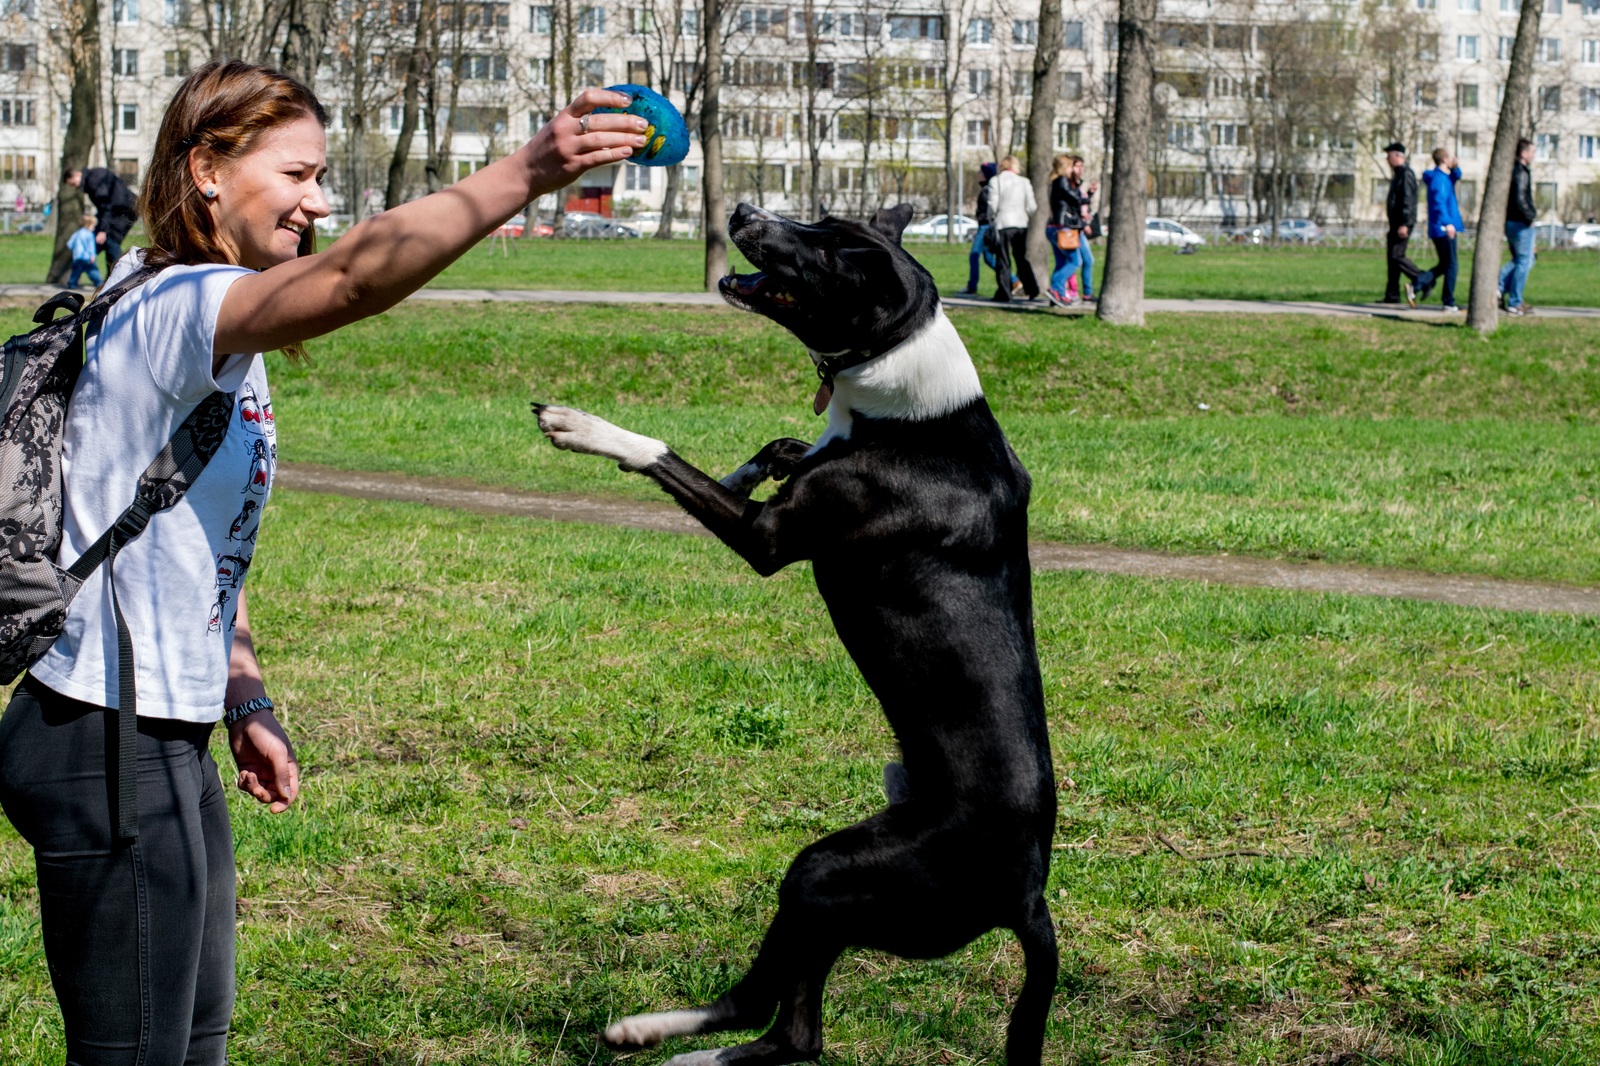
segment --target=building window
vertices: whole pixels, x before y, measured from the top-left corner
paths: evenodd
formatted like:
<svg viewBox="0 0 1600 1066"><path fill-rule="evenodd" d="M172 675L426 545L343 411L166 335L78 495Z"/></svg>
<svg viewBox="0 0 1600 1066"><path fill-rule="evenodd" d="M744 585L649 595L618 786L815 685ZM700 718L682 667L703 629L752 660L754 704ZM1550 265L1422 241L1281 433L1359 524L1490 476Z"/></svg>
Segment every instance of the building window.
<svg viewBox="0 0 1600 1066"><path fill-rule="evenodd" d="M1540 63L1553 64L1560 61L1560 40L1556 38L1540 38L1538 49L1538 59Z"/></svg>
<svg viewBox="0 0 1600 1066"><path fill-rule="evenodd" d="M1457 141L1457 154L1461 159L1474 160L1478 158L1478 134L1474 132L1463 132L1458 134Z"/></svg>
<svg viewBox="0 0 1600 1066"><path fill-rule="evenodd" d="M120 104L119 113L119 120L117 125L118 131L136 133L139 129L139 108L137 104L129 103Z"/></svg>
<svg viewBox="0 0 1600 1066"><path fill-rule="evenodd" d="M1581 42L1581 60L1584 64L1591 65L1600 64L1600 40L1594 39L1586 39Z"/></svg>
<svg viewBox="0 0 1600 1066"><path fill-rule="evenodd" d="M1416 6L1418 10L1437 10L1437 0L1416 0Z"/></svg>
<svg viewBox="0 0 1600 1066"><path fill-rule="evenodd" d="M653 17L653 9L646 7L632 7L628 9L629 23L629 34L637 36L644 36L652 33L654 28Z"/></svg>
<svg viewBox="0 0 1600 1066"><path fill-rule="evenodd" d="M987 147L992 143L991 130L991 124L988 119L968 120L966 124L966 145L970 147Z"/></svg>
<svg viewBox="0 0 1600 1066"><path fill-rule="evenodd" d="M1457 46L1456 53L1459 60L1477 61L1479 57L1479 38L1475 35L1459 35L1457 39Z"/></svg>
<svg viewBox="0 0 1600 1066"><path fill-rule="evenodd" d="M1458 7L1459 11L1476 13L1481 11L1481 0L1458 0Z"/></svg>
<svg viewBox="0 0 1600 1066"><path fill-rule="evenodd" d="M534 34L550 35L552 27L552 5L531 5L529 9L530 16L529 25L529 32Z"/></svg>
<svg viewBox="0 0 1600 1066"><path fill-rule="evenodd" d="M1456 85L1456 104L1458 108L1463 110L1476 109L1479 105L1479 86L1474 83L1464 83Z"/></svg>
<svg viewBox="0 0 1600 1066"><path fill-rule="evenodd" d="M164 0L163 11L163 22L169 26L186 26L189 22L190 10L188 0Z"/></svg>
<svg viewBox="0 0 1600 1066"><path fill-rule="evenodd" d="M789 22L787 8L741 8L739 12L738 27L740 32L761 36L786 36Z"/></svg>
<svg viewBox="0 0 1600 1066"><path fill-rule="evenodd" d="M1579 89L1580 97L1580 110L1591 113L1600 111L1600 88L1590 87L1583 87Z"/></svg>
<svg viewBox="0 0 1600 1066"><path fill-rule="evenodd" d="M1499 0L1499 10L1501 14L1518 14L1520 11L1520 0Z"/></svg>
<svg viewBox="0 0 1600 1066"><path fill-rule="evenodd" d="M990 93L992 72L986 68L975 68L968 68L968 87L969 93L975 96L986 96Z"/></svg>
<svg viewBox="0 0 1600 1066"><path fill-rule="evenodd" d="M1562 12L1562 0L1544 0L1543 7L1543 14L1559 16Z"/></svg>
<svg viewBox="0 0 1600 1066"><path fill-rule="evenodd" d="M928 14L918 15L892 15L888 17L890 38L895 39L911 39L944 40L944 20L942 15Z"/></svg>
<svg viewBox="0 0 1600 1066"><path fill-rule="evenodd" d="M603 85L605 81L605 65L603 59L581 60L578 64L578 71L581 82L586 85L597 86Z"/></svg>
<svg viewBox="0 0 1600 1066"><path fill-rule="evenodd" d="M547 58L533 58L530 62L530 83L536 87L548 87L550 83L551 60Z"/></svg>
<svg viewBox="0 0 1600 1066"><path fill-rule="evenodd" d="M1419 107L1438 107L1438 88L1436 82L1421 82L1415 86L1415 105Z"/></svg>
<svg viewBox="0 0 1600 1066"><path fill-rule="evenodd" d="M650 64L648 60L642 61L629 61L627 65L627 83L650 87L651 79Z"/></svg>
<svg viewBox="0 0 1600 1066"><path fill-rule="evenodd" d="M1063 148L1076 149L1081 145L1082 137L1082 124L1074 122L1058 122L1056 124L1056 145Z"/></svg>
<svg viewBox="0 0 1600 1066"><path fill-rule="evenodd" d="M699 37L699 11L692 8L687 8L680 14L680 36L691 41Z"/></svg>
<svg viewBox="0 0 1600 1066"><path fill-rule="evenodd" d="M508 59L503 55L463 55L461 59L461 80L500 81L508 81Z"/></svg>
<svg viewBox="0 0 1600 1066"><path fill-rule="evenodd" d="M1582 160L1593 161L1596 157L1595 151L1597 138L1592 135L1580 135L1578 139L1578 157Z"/></svg>
<svg viewBox="0 0 1600 1066"><path fill-rule="evenodd" d="M1011 91L1013 96L1020 97L1030 97L1033 91L1032 70L1028 69L1012 69L1011 74Z"/></svg>
<svg viewBox="0 0 1600 1066"><path fill-rule="evenodd" d="M138 51L134 49L127 49L119 48L113 50L113 75L124 77L138 77Z"/></svg>
<svg viewBox="0 0 1600 1066"><path fill-rule="evenodd" d="M1556 158L1559 150L1559 135L1553 134L1540 133L1535 135L1536 160L1543 161L1549 161Z"/></svg>
<svg viewBox="0 0 1600 1066"><path fill-rule="evenodd" d="M1511 57L1514 45L1514 37L1506 36L1499 36L1497 47L1497 60L1508 62Z"/></svg>
<svg viewBox="0 0 1600 1066"><path fill-rule="evenodd" d="M132 25L139 23L139 0L113 0L113 22L124 25Z"/></svg>
<svg viewBox="0 0 1600 1066"><path fill-rule="evenodd" d="M127 157L120 157L113 160L113 171L127 184L136 186L139 176L139 162L137 158Z"/></svg>
<svg viewBox="0 0 1600 1066"><path fill-rule="evenodd" d="M1232 123L1218 123L1212 125L1212 145L1220 147L1242 147L1249 145L1249 129L1247 125Z"/></svg>
<svg viewBox="0 0 1600 1066"><path fill-rule="evenodd" d="M1561 86L1545 86L1538 89L1538 99L1539 109L1544 112L1559 112L1561 108Z"/></svg>
<svg viewBox="0 0 1600 1066"><path fill-rule="evenodd" d="M699 67L697 63L690 61L675 61L673 69L673 87L686 93L692 88L699 75Z"/></svg>
<svg viewBox="0 0 1600 1066"><path fill-rule="evenodd" d="M1017 46L1032 45L1037 45L1037 33L1038 25L1037 20L1013 20L1012 27L1012 43Z"/></svg>
<svg viewBox="0 0 1600 1066"><path fill-rule="evenodd" d="M1081 51L1085 49L1084 23L1080 21L1068 21L1063 24L1063 48L1070 50L1076 50Z"/></svg>
<svg viewBox="0 0 1600 1066"><path fill-rule="evenodd" d="M969 21L967 33L967 43L974 45L986 46L992 44L993 34L993 24L989 19L975 18Z"/></svg>
<svg viewBox="0 0 1600 1066"><path fill-rule="evenodd" d="M1061 98L1070 101L1078 101L1082 99L1084 94L1084 76L1082 72L1074 71L1062 72Z"/></svg>
<svg viewBox="0 0 1600 1066"><path fill-rule="evenodd" d="M605 11L603 7L593 6L581 7L576 21L578 34L588 36L596 36L605 34Z"/></svg>
<svg viewBox="0 0 1600 1066"><path fill-rule="evenodd" d="M29 98L0 98L0 126L11 127L31 127L35 125L34 99Z"/></svg>
<svg viewBox="0 0 1600 1066"><path fill-rule="evenodd" d="M628 166L623 168L624 174L624 190L630 192L651 192L653 168L640 166Z"/></svg>
<svg viewBox="0 0 1600 1066"><path fill-rule="evenodd" d="M191 70L188 50L166 50L163 54L163 68L165 77L187 77Z"/></svg>
<svg viewBox="0 0 1600 1066"><path fill-rule="evenodd" d="M1439 54L1439 39L1436 35L1424 33L1419 36L1416 43L1415 54L1418 59L1424 61L1437 61Z"/></svg>
<svg viewBox="0 0 1600 1066"><path fill-rule="evenodd" d="M12 154L0 154L0 181L31 181L36 179L36 157L32 155Z"/></svg>

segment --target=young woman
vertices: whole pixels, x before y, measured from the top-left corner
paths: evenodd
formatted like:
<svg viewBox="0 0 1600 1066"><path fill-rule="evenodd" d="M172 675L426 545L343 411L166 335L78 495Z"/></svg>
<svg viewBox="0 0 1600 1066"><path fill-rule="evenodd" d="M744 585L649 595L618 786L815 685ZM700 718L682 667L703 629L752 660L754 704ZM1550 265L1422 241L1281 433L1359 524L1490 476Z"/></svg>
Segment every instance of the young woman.
<svg viewBox="0 0 1600 1066"><path fill-rule="evenodd" d="M1073 167L1073 156L1058 155L1053 158L1050 184L1048 189L1050 213L1047 235L1054 258L1054 265L1046 295L1050 302L1058 306L1067 306L1077 301L1071 285L1078 266L1083 227L1080 198L1069 180Z"/></svg>
<svg viewBox="0 0 1600 1066"><path fill-rule="evenodd" d="M593 110L627 105L624 95L588 89L518 151L445 190L363 222L320 255L310 255L314 222L327 215L325 113L308 88L270 69L234 62L207 64L183 82L164 116L140 203L151 246L120 261L111 284L146 263L162 270L114 304L89 347L64 430L64 566L76 559L128 504L140 474L192 410L218 390L235 396L229 424L214 456L177 506L158 513L116 560L116 600L134 636L138 708L138 837L119 840L108 794L107 754L119 691L117 642L107 567L102 566L75 598L61 637L20 685L0 722L0 804L35 852L45 949L73 1065L221 1066L234 998L235 873L225 799L207 739L217 721L226 720L240 788L279 813L297 798L298 770L288 738L275 720L251 641L244 586L275 464L274 426L262 352L285 348L394 306L531 201L594 167L624 159L644 144L642 118Z"/></svg>

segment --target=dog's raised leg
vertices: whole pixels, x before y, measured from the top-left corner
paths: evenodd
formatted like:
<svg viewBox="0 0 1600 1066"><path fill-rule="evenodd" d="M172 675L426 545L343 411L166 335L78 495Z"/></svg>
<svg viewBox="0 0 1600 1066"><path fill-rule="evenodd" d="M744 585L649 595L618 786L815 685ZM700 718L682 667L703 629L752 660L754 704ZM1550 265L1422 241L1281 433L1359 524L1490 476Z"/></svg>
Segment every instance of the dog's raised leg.
<svg viewBox="0 0 1600 1066"><path fill-rule="evenodd" d="M721 485L736 494L746 498L767 479L782 480L790 475L796 466L810 450L811 444L795 438L780 438L769 442L750 460L720 480Z"/></svg>

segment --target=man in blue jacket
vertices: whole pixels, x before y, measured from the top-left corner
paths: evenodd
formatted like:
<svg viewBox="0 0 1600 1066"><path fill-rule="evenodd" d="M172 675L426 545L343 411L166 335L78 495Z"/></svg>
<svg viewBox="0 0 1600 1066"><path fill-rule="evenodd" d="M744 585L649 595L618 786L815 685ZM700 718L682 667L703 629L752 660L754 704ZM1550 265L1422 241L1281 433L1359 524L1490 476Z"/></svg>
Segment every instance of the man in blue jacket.
<svg viewBox="0 0 1600 1066"><path fill-rule="evenodd" d="M1431 153L1435 166L1421 174L1426 190L1428 216L1428 234L1434 245L1438 258L1436 266L1418 279L1417 299L1426 299L1435 279L1443 278L1442 302L1444 312L1458 312L1462 309L1455 302L1455 285L1458 273L1457 236L1464 226L1454 186L1463 176L1457 161L1446 148L1438 147Z"/></svg>

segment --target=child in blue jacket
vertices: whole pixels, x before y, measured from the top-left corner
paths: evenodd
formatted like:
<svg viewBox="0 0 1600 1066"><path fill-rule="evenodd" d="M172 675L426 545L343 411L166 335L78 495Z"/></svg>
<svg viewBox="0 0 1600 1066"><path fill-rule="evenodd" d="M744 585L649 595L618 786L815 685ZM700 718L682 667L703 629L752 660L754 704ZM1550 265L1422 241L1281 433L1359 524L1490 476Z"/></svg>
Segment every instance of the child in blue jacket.
<svg viewBox="0 0 1600 1066"><path fill-rule="evenodd" d="M1436 279L1443 278L1442 300L1443 310L1451 312L1460 310L1455 301L1455 285L1458 273L1457 237L1464 226L1455 188L1462 175L1458 162L1446 148L1438 147L1432 154L1435 166L1421 175L1426 190L1428 217L1428 234L1434 245L1439 262L1419 280L1417 299L1425 298Z"/></svg>
<svg viewBox="0 0 1600 1066"><path fill-rule="evenodd" d="M68 249L72 260L69 287L77 289L80 276L86 273L92 287L98 287L102 281L96 262L98 251L95 234L96 216L85 213L80 220L80 228L68 238Z"/></svg>

